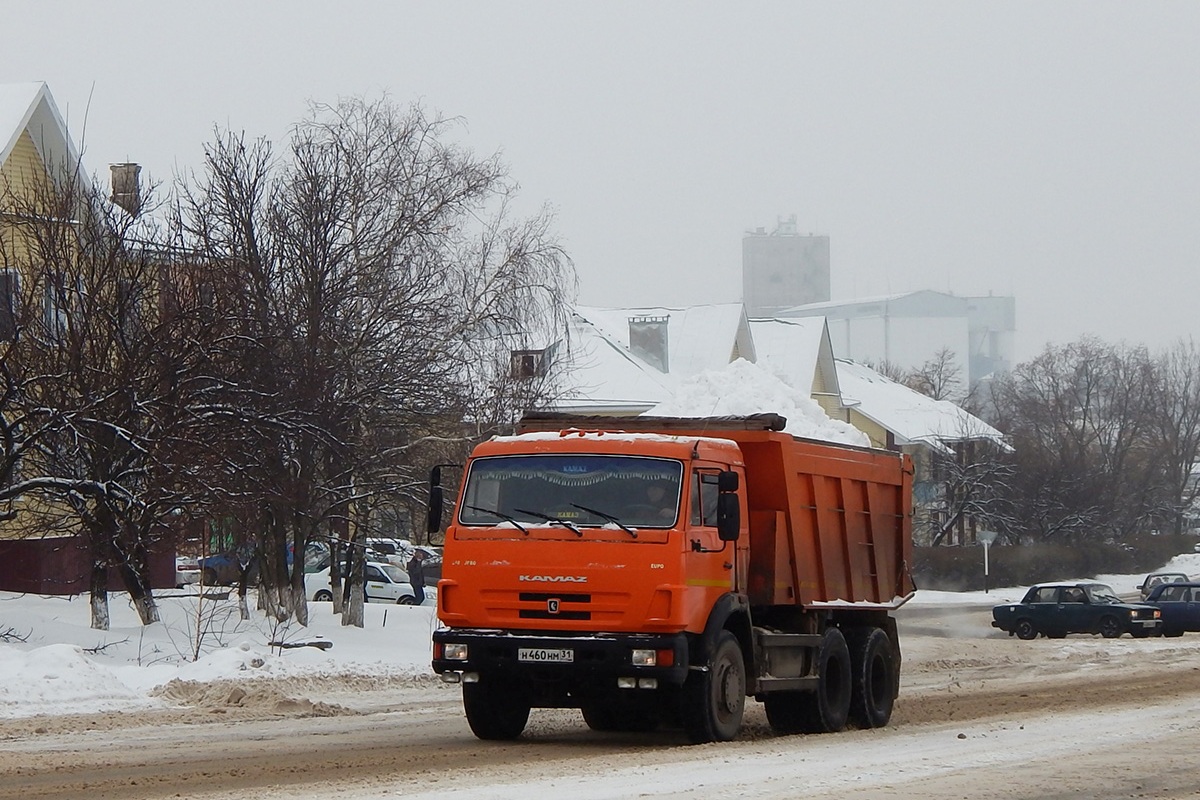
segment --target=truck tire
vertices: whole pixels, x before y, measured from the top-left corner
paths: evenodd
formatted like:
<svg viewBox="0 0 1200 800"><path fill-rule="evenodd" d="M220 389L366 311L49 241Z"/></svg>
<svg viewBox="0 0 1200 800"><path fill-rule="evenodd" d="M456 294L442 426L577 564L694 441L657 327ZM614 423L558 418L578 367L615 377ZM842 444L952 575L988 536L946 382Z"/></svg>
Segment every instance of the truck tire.
<svg viewBox="0 0 1200 800"><path fill-rule="evenodd" d="M852 688L849 720L860 729L885 727L890 720L894 705L897 678L892 643L887 634L881 629L872 627L862 627L848 630L848 644L850 655Z"/></svg>
<svg viewBox="0 0 1200 800"><path fill-rule="evenodd" d="M818 687L812 692L787 691L768 694L764 701L769 724L778 733L823 733L840 731L846 726L850 711L852 682L850 652L842 632L836 628L828 628L817 653L815 666L818 678Z"/></svg>
<svg viewBox="0 0 1200 800"><path fill-rule="evenodd" d="M531 705L519 686L512 682L489 676L481 676L480 682L463 684L463 702L468 723L473 733L481 740L509 740L517 738L523 731L527 723Z"/></svg>
<svg viewBox="0 0 1200 800"><path fill-rule="evenodd" d="M741 649L735 636L727 630L722 630L713 642L706 670L691 672L685 682L681 696L680 714L685 732L691 743L701 743L732 740L740 730L746 697L746 669Z"/></svg>

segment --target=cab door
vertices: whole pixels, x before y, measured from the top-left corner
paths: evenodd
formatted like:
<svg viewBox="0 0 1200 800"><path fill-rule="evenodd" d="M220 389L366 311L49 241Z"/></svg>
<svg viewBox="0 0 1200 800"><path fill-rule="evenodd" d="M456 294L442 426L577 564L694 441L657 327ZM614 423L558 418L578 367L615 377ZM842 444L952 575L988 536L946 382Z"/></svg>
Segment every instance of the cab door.
<svg viewBox="0 0 1200 800"><path fill-rule="evenodd" d="M395 587L381 570L370 564L365 565L364 588L365 600L372 601L394 602L399 597Z"/></svg>

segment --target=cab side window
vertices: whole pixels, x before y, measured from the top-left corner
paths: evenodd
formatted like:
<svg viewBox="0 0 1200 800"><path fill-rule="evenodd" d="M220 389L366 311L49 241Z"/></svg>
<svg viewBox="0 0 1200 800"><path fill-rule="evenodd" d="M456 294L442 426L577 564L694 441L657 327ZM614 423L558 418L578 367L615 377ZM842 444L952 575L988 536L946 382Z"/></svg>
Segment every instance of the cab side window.
<svg viewBox="0 0 1200 800"><path fill-rule="evenodd" d="M690 497L690 510L691 522L692 526L716 527L717 522L718 474L717 470L696 470L693 474Z"/></svg>
<svg viewBox="0 0 1200 800"><path fill-rule="evenodd" d="M375 567L367 565L365 572L365 580L368 582L386 582L386 580L382 573Z"/></svg>

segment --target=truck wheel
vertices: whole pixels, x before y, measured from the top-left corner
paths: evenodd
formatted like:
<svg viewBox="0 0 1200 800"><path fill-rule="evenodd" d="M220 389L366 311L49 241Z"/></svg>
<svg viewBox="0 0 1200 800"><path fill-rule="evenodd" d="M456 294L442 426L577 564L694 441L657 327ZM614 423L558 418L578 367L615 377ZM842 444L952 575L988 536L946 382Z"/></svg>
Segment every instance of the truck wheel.
<svg viewBox="0 0 1200 800"><path fill-rule="evenodd" d="M740 730L746 697L746 673L744 660L736 637L728 631L722 631L714 642L706 671L692 671L685 682L681 698L681 715L686 736L694 743L732 740Z"/></svg>
<svg viewBox="0 0 1200 800"><path fill-rule="evenodd" d="M842 730L847 722L850 708L852 681L849 649L843 634L838 628L829 628L825 633L817 655L817 664L819 683L810 707L811 714L807 720L806 729L810 732L836 732Z"/></svg>
<svg viewBox="0 0 1200 800"><path fill-rule="evenodd" d="M1026 640L1031 640L1037 638L1038 632L1031 620L1027 619L1019 619L1014 628L1014 632L1019 639Z"/></svg>
<svg viewBox="0 0 1200 800"><path fill-rule="evenodd" d="M1122 632L1121 624L1117 618L1112 616L1106 616L1100 620L1099 631L1103 638L1117 638L1121 636Z"/></svg>
<svg viewBox="0 0 1200 800"><path fill-rule="evenodd" d="M513 682L482 676L480 682L463 684L463 700L465 713L472 732L479 738L485 740L510 740L519 737L527 723L531 707L520 687Z"/></svg>
<svg viewBox="0 0 1200 800"><path fill-rule="evenodd" d="M885 632L878 628L864 627L851 630L848 642L851 659L851 673L852 687L849 719L859 728L878 728L888 725L894 704L896 685L895 660L891 641Z"/></svg>
<svg viewBox="0 0 1200 800"><path fill-rule="evenodd" d="M811 692L785 691L768 694L764 701L768 721L774 731L781 734L834 732L842 730L846 725L850 711L852 682L850 652L843 634L836 628L830 628L826 632L817 653L815 666L818 676L818 688Z"/></svg>

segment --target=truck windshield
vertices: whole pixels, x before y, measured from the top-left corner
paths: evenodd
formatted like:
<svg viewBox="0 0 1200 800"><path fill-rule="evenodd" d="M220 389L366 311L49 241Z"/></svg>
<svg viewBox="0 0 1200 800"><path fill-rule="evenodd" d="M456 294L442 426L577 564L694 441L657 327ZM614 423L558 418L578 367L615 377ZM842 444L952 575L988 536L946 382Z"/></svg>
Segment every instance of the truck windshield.
<svg viewBox="0 0 1200 800"><path fill-rule="evenodd" d="M517 522L526 526L544 525L552 519L580 527L601 527L618 523L625 526L670 528L675 524L680 504L682 462L665 459L627 456L551 454L541 455L489 457L476 460L471 465L459 514L459 522L466 525L496 525Z"/></svg>

